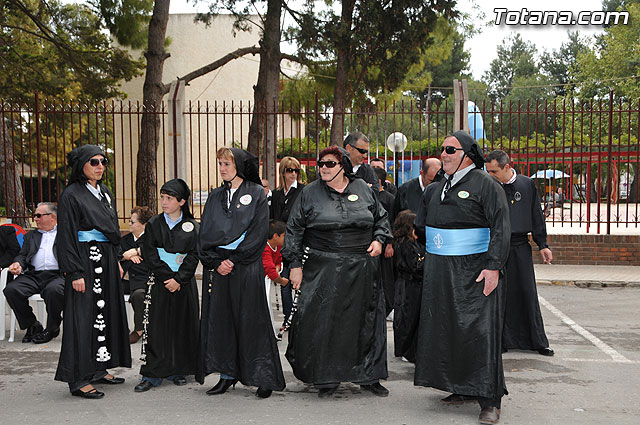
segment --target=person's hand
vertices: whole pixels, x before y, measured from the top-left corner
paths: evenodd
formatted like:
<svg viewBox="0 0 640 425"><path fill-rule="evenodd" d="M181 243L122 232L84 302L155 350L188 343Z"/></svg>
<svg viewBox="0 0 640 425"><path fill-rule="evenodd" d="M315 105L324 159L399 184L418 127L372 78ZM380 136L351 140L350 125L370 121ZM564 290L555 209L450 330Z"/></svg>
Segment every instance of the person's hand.
<svg viewBox="0 0 640 425"><path fill-rule="evenodd" d="M280 278L282 279L281 281L281 285L282 287L286 287L289 283L289 279L285 278Z"/></svg>
<svg viewBox="0 0 640 425"><path fill-rule="evenodd" d="M382 250L382 244L378 241L373 241L368 248L367 251L371 257L375 257L381 254Z"/></svg>
<svg viewBox="0 0 640 425"><path fill-rule="evenodd" d="M498 285L499 274L499 270L491 270L483 269L480 274L476 280L476 282L481 282L484 278L485 284L484 282L484 287L483 294L488 297Z"/></svg>
<svg viewBox="0 0 640 425"><path fill-rule="evenodd" d="M171 292L179 291L181 287L181 286L174 278L170 278L170 279L164 281L165 285L165 288Z"/></svg>
<svg viewBox="0 0 640 425"><path fill-rule="evenodd" d="M80 278L72 281L72 286L74 290L78 292L83 293L85 292L85 282L84 278Z"/></svg>
<svg viewBox="0 0 640 425"><path fill-rule="evenodd" d="M140 264L143 260L143 258L141 256L137 255L133 256L129 259L135 264Z"/></svg>
<svg viewBox="0 0 640 425"><path fill-rule="evenodd" d="M394 249L392 244L390 243L386 245L384 256L385 254L385 258L389 258L393 257L394 253Z"/></svg>
<svg viewBox="0 0 640 425"><path fill-rule="evenodd" d="M19 262L13 262L9 267L9 272L13 274L14 275L18 275L22 273L22 268Z"/></svg>
<svg viewBox="0 0 640 425"><path fill-rule="evenodd" d="M221 276L224 276L230 273L233 269L234 265L230 260L226 259L218 266L217 271Z"/></svg>
<svg viewBox="0 0 640 425"><path fill-rule="evenodd" d="M303 272L301 267L296 267L298 268L292 268L290 271L290 275L289 280L291 283L294 290L299 290L300 288L301 283L303 275Z"/></svg>
<svg viewBox="0 0 640 425"><path fill-rule="evenodd" d="M126 260L131 260L132 258L133 257L138 255L137 248L131 248L123 253L123 259Z"/></svg>
<svg viewBox="0 0 640 425"><path fill-rule="evenodd" d="M121 278L122 279L124 275L124 271L119 261L118 264L118 265Z"/></svg>
<svg viewBox="0 0 640 425"><path fill-rule="evenodd" d="M543 263L548 264L550 264L553 258L552 252L549 248L545 248L540 250L540 253Z"/></svg>

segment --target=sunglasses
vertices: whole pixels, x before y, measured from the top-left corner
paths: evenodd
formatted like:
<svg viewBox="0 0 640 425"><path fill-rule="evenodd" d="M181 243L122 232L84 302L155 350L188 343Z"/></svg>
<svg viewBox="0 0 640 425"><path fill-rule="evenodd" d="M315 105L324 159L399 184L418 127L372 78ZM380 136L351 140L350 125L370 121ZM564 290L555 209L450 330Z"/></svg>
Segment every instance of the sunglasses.
<svg viewBox="0 0 640 425"><path fill-rule="evenodd" d="M364 149L356 147L352 145L352 147L362 154L365 155L369 153L368 149Z"/></svg>
<svg viewBox="0 0 640 425"><path fill-rule="evenodd" d="M37 213L32 216L35 218L40 218L44 216L52 215L52 213L48 213L40 214L42 213Z"/></svg>
<svg viewBox="0 0 640 425"><path fill-rule="evenodd" d="M103 166L107 166L108 162L108 159L106 158L101 159L92 158L89 162L91 166L96 167L101 163Z"/></svg>
<svg viewBox="0 0 640 425"><path fill-rule="evenodd" d="M325 167L330 168L334 168L338 163L335 161L318 161L317 163L317 167L320 168Z"/></svg>
<svg viewBox="0 0 640 425"><path fill-rule="evenodd" d="M465 150L462 148L457 148L453 146L442 146L440 150L441 150L441 153L445 152L450 155L455 154L456 151L459 150Z"/></svg>
<svg viewBox="0 0 640 425"><path fill-rule="evenodd" d="M288 173L294 173L298 174L300 173L300 169L290 168L285 168L285 172Z"/></svg>

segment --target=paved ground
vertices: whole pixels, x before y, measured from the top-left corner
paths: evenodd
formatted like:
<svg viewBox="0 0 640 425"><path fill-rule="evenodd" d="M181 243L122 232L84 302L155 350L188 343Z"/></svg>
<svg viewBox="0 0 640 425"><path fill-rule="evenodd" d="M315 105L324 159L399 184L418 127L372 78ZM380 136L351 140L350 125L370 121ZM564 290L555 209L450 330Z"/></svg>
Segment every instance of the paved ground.
<svg viewBox="0 0 640 425"><path fill-rule="evenodd" d="M389 356L390 378L385 384L391 391L389 398L377 398L350 384L343 385L333 400L319 400L314 390L296 380L283 356L282 361L287 382L286 390L261 401L253 395L256 389L239 386L222 396L206 396L204 392L217 382L218 376L210 376L203 387L190 380L188 385L180 388L167 384L143 394L133 393L133 387L138 381L140 344L133 345L134 368L112 371L128 380L124 385L102 388L107 394L104 400L83 400L69 395L65 384L53 381L60 343L58 338L50 344L40 345L0 342L0 424L117 423L150 423L329 424L477 424L478 406L444 407L439 402L442 391L412 386L413 366ZM640 287L619 288L551 286L540 286L539 291L548 336L557 354L550 359L531 352L508 352L503 356L509 395L504 398L501 424L637 424L640 415L640 325L638 318ZM389 353L393 351L391 330L389 325ZM284 353L286 342L280 342L280 352ZM22 339L23 331L17 331L16 340Z"/></svg>

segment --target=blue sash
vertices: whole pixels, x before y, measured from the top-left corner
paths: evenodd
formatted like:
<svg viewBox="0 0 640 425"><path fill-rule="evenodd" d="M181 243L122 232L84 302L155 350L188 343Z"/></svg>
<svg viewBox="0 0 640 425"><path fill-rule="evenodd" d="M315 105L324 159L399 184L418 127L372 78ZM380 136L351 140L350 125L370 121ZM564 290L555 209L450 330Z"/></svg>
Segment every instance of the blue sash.
<svg viewBox="0 0 640 425"><path fill-rule="evenodd" d="M223 246L219 246L219 248L230 250L235 250L238 246L245 238L247 232L245 231L241 236L234 241L228 244Z"/></svg>
<svg viewBox="0 0 640 425"><path fill-rule="evenodd" d="M426 226L426 251L432 254L444 256L458 256L482 253L488 251L490 236L490 228L454 229L443 229Z"/></svg>
<svg viewBox="0 0 640 425"><path fill-rule="evenodd" d="M162 248L157 248L158 253L161 260L167 264L173 272L178 272L179 268L187 254L179 253L170 253Z"/></svg>
<svg viewBox="0 0 640 425"><path fill-rule="evenodd" d="M101 232L96 229L93 229L88 231L78 231L78 238L79 242L89 242L93 241L100 242L109 242L108 238Z"/></svg>

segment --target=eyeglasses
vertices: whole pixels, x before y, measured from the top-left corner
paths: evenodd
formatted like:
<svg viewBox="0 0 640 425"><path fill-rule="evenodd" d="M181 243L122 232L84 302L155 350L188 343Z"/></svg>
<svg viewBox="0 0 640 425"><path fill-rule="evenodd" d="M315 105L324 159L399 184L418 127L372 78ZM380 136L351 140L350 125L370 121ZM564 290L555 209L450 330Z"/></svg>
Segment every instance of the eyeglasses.
<svg viewBox="0 0 640 425"><path fill-rule="evenodd" d="M321 161L321 160L317 162L317 167L320 168L325 167L330 168L334 168L338 163L335 161Z"/></svg>
<svg viewBox="0 0 640 425"><path fill-rule="evenodd" d="M96 167L101 163L103 166L107 166L108 162L108 159L106 158L101 159L92 158L89 162L91 166Z"/></svg>
<svg viewBox="0 0 640 425"><path fill-rule="evenodd" d="M38 219L44 216L52 215L52 213L48 213L40 214L42 213L37 213L33 215L34 218L38 218Z"/></svg>
<svg viewBox="0 0 640 425"><path fill-rule="evenodd" d="M360 148L357 147L352 145L352 147L362 154L363 155L365 155L369 153L368 149L364 149Z"/></svg>
<svg viewBox="0 0 640 425"><path fill-rule="evenodd" d="M441 150L441 153L445 152L450 155L455 154L456 151L459 150L465 150L462 148L457 148L453 146L442 146L440 150Z"/></svg>
<svg viewBox="0 0 640 425"><path fill-rule="evenodd" d="M285 172L288 173L294 173L298 174L300 173L300 169L290 168L285 168Z"/></svg>

